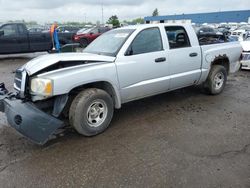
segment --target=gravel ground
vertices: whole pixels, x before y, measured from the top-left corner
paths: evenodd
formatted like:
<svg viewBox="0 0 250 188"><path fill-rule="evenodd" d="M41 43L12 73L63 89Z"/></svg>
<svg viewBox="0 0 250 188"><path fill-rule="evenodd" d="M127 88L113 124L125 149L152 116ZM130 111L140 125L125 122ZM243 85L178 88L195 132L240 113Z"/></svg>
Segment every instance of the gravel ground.
<svg viewBox="0 0 250 188"><path fill-rule="evenodd" d="M222 187L250 187L250 71L242 71L230 76L224 92L218 96L209 96L201 93L199 89L191 87L126 104L122 109L116 111L110 127L104 134L91 138L83 137L72 131L67 132L64 136L51 141L43 147L32 144L9 127L3 114L0 114L0 187L107 187ZM0 60L0 82L6 82L7 88L11 90L15 69L28 61L26 56L22 57L9 57Z"/></svg>

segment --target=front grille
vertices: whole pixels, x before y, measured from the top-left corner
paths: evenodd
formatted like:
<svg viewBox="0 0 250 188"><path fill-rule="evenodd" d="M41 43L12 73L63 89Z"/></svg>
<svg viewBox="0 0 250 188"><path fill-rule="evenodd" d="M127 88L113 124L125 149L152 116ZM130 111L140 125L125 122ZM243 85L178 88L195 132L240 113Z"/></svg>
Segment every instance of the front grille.
<svg viewBox="0 0 250 188"><path fill-rule="evenodd" d="M15 90L17 90L19 94L19 97L23 98L25 94L26 79L27 75L26 71L21 69L18 69L16 72L15 76L14 85Z"/></svg>
<svg viewBox="0 0 250 188"><path fill-rule="evenodd" d="M244 53L243 52L242 57L243 55L242 60L250 60L250 53Z"/></svg>
<svg viewBox="0 0 250 188"><path fill-rule="evenodd" d="M15 76L14 84L14 88L19 91L21 90L22 82L22 72L19 70L17 70Z"/></svg>

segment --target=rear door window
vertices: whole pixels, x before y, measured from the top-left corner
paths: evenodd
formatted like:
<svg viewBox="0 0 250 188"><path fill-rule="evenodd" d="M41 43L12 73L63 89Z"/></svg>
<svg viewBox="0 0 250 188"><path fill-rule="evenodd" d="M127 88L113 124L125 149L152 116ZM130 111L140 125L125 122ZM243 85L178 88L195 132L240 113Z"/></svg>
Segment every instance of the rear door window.
<svg viewBox="0 0 250 188"><path fill-rule="evenodd" d="M18 26L18 30L20 34L25 34L26 32L25 28L23 27L24 26L19 24Z"/></svg>
<svg viewBox="0 0 250 188"><path fill-rule="evenodd" d="M99 33L98 28L95 28L91 30L91 33L94 34L98 34Z"/></svg>
<svg viewBox="0 0 250 188"><path fill-rule="evenodd" d="M170 49L182 48L191 47L190 41L186 31L183 27L179 26L168 26L170 27L165 27L166 34L169 42L169 45Z"/></svg>
<svg viewBox="0 0 250 188"><path fill-rule="evenodd" d="M103 27L105 28L99 28L99 33L104 33L108 31L110 29Z"/></svg>

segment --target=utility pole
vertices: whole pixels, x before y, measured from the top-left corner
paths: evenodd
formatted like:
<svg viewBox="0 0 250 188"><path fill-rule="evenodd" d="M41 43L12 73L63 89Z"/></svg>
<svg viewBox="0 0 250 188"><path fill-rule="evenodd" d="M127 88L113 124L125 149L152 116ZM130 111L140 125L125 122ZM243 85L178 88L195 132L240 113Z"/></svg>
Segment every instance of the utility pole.
<svg viewBox="0 0 250 188"><path fill-rule="evenodd" d="M102 16L102 25L104 25L104 15L103 4L103 0L101 3Z"/></svg>
<svg viewBox="0 0 250 188"><path fill-rule="evenodd" d="M84 14L84 19L85 25L87 22L87 16L85 12Z"/></svg>

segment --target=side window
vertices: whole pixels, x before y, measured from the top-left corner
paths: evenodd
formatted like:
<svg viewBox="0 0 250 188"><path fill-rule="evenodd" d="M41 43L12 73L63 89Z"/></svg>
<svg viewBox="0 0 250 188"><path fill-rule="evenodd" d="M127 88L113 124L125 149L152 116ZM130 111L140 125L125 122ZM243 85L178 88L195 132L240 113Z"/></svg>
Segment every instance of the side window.
<svg viewBox="0 0 250 188"><path fill-rule="evenodd" d="M94 28L96 29L91 30L91 33L96 34L98 34L99 33L98 28Z"/></svg>
<svg viewBox="0 0 250 188"><path fill-rule="evenodd" d="M129 49L129 55L133 55L146 53L159 51L163 50L162 40L161 37L160 30L157 28L152 28L144 30L138 34L132 43Z"/></svg>
<svg viewBox="0 0 250 188"><path fill-rule="evenodd" d="M187 34L187 33L183 27L179 26L171 26L169 27L165 27L167 38L168 36L169 45L170 49L183 48L192 46L190 44L189 38Z"/></svg>
<svg viewBox="0 0 250 188"><path fill-rule="evenodd" d="M99 31L99 33L104 33L108 31L108 28L107 28L103 27L105 28L100 28Z"/></svg>
<svg viewBox="0 0 250 188"><path fill-rule="evenodd" d="M1 30L2 31L4 31L4 36L8 36L15 35L17 34L15 25L6 25L2 27Z"/></svg>
<svg viewBox="0 0 250 188"><path fill-rule="evenodd" d="M18 25L18 29L20 34L25 34L26 32L25 28L21 25Z"/></svg>

